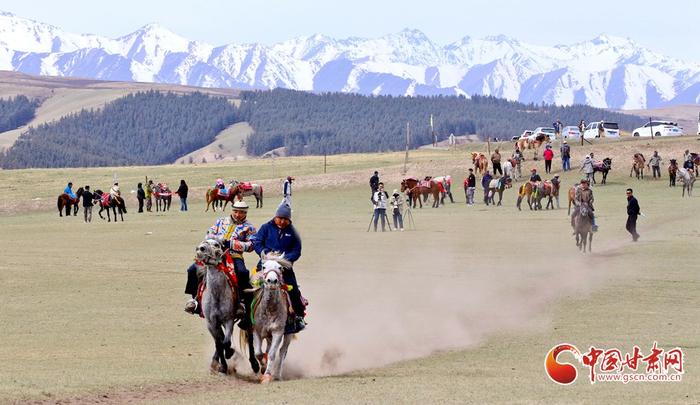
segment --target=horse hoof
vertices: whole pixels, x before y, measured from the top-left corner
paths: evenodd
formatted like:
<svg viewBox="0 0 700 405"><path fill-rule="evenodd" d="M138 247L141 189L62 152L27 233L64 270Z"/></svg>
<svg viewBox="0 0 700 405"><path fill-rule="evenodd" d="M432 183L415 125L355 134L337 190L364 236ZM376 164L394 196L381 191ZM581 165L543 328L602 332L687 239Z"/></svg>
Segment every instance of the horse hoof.
<svg viewBox="0 0 700 405"><path fill-rule="evenodd" d="M226 359L230 359L233 355L234 353L234 349L230 347L228 347L224 349L224 354Z"/></svg>
<svg viewBox="0 0 700 405"><path fill-rule="evenodd" d="M264 374L260 379L260 383L263 384L269 384L273 379L272 375L268 374Z"/></svg>
<svg viewBox="0 0 700 405"><path fill-rule="evenodd" d="M219 361L212 361L210 365L210 370L212 373L216 373L218 370L220 366L218 362Z"/></svg>

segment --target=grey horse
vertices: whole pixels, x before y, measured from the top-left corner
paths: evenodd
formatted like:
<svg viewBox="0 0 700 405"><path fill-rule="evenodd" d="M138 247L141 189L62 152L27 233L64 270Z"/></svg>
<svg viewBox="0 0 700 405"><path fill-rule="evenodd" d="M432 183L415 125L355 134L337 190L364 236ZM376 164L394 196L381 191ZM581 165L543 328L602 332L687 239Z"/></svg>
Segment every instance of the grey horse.
<svg viewBox="0 0 700 405"><path fill-rule="evenodd" d="M581 203L576 208L574 214L575 215L574 222L574 231L576 239L576 244L582 253L586 253L586 246L588 246L588 251L591 253L593 232L592 231L592 223L589 211L590 209L587 203Z"/></svg>
<svg viewBox="0 0 700 405"><path fill-rule="evenodd" d="M683 168L678 168L676 172L676 177L683 182L683 190L682 197L685 197L687 191L688 198L692 196L692 191L693 187L696 177L692 170L690 170Z"/></svg>
<svg viewBox="0 0 700 405"><path fill-rule="evenodd" d="M288 314L288 302L287 293L284 287L282 274L285 267L290 267L291 263L284 259L284 255L264 254L262 258L262 271L257 274L255 282L260 286L256 288L255 297L255 304L253 309L254 321L252 330L255 355L261 366L262 375L260 383L270 383L273 379L281 380L283 365L291 339L291 335L284 335ZM267 351L263 352L262 345L263 341L267 341Z"/></svg>
<svg viewBox="0 0 700 405"><path fill-rule="evenodd" d="M212 370L225 374L229 373L229 367L226 360L231 358L234 354L234 350L231 344L231 339L234 323L237 319L236 314L238 299L236 290L220 265L224 257L224 250L222 245L218 240L208 239L198 245L196 249L196 260L204 264L206 286L202 299L202 307L208 329L215 342L215 349L211 365ZM235 374L235 368L231 371Z"/></svg>

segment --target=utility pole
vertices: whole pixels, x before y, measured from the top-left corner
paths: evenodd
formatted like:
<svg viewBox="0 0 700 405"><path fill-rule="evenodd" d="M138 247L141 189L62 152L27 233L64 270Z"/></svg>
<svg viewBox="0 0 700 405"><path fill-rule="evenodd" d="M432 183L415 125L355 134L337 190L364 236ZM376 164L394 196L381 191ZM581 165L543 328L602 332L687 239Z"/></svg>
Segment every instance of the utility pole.
<svg viewBox="0 0 700 405"><path fill-rule="evenodd" d="M431 113L430 116L430 123L431 133L433 141L433 147L437 147L437 138L434 129L433 119L433 115Z"/></svg>
<svg viewBox="0 0 700 405"><path fill-rule="evenodd" d="M405 156L403 174L405 175L407 172L407 165L409 153L410 135L410 122L407 122L406 127L406 139L405 152Z"/></svg>
<svg viewBox="0 0 700 405"><path fill-rule="evenodd" d="M324 174L326 174L327 168L327 155L328 154L324 153Z"/></svg>

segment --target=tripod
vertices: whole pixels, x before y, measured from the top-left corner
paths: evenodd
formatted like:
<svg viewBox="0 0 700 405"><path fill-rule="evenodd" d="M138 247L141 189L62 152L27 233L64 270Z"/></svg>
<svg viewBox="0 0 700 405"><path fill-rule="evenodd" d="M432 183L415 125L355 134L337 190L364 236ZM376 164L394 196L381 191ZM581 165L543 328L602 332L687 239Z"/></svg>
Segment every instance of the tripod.
<svg viewBox="0 0 700 405"><path fill-rule="evenodd" d="M378 221L385 221L388 227L390 232L393 231L391 224L386 213L386 209L382 214L383 218L379 218ZM375 210L374 209L367 229L367 232L369 232L372 226L372 224L375 218Z"/></svg>
<svg viewBox="0 0 700 405"><path fill-rule="evenodd" d="M407 204L403 214L403 219L405 226L405 227L410 229L415 230L415 224L413 219L411 205Z"/></svg>

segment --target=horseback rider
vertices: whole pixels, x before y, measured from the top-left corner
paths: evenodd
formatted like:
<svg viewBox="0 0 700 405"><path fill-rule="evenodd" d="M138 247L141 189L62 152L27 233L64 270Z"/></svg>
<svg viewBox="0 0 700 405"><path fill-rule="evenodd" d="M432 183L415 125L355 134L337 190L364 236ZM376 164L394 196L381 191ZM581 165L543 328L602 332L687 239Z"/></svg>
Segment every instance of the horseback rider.
<svg viewBox="0 0 700 405"><path fill-rule="evenodd" d="M119 187L118 182L115 182L111 188L109 193L111 198L113 199L120 196L121 195Z"/></svg>
<svg viewBox="0 0 700 405"><path fill-rule="evenodd" d="M683 158L684 159L683 168L690 170L695 168L694 167L693 157L689 150L685 150Z"/></svg>
<svg viewBox="0 0 700 405"><path fill-rule="evenodd" d="M237 201L232 205L232 214L218 219L206 234L206 239L212 239L219 240L227 251L226 260L231 262L238 281L238 296L241 301L240 319L239 326L242 330L247 329L250 325L249 317L243 315L249 311L251 298L249 293L245 293L243 290L253 288L250 284L250 276L245 264L243 253L253 251L253 245L250 238L257 232L255 228L247 219L248 204L244 201ZM192 264L188 270L188 279L184 293L192 295L192 299L186 303L185 311L191 313L199 313L196 298L200 281L197 275L196 265Z"/></svg>
<svg viewBox="0 0 700 405"><path fill-rule="evenodd" d="M532 168L531 170L531 174L529 180L530 183L533 188L533 193L534 193L536 197L538 193L542 184L542 180L540 176L537 172L537 168Z"/></svg>
<svg viewBox="0 0 700 405"><path fill-rule="evenodd" d="M273 252L283 253L285 259L293 264L300 258L302 246L301 238L294 227L291 218L292 211L288 204L282 204L278 207L273 219L262 225L258 231L251 239L255 252L261 256L266 253ZM296 333L304 329L306 325L304 318L306 305L299 289L293 268L291 266L283 271L284 282L292 288L289 292L289 296L294 316L290 316L284 333ZM263 268L260 261L257 268Z"/></svg>
<svg viewBox="0 0 700 405"><path fill-rule="evenodd" d="M69 182L64 190L64 193L68 195L72 200L77 200L77 196L76 195L72 190L73 183L71 182Z"/></svg>
<svg viewBox="0 0 700 405"><path fill-rule="evenodd" d="M571 222L572 228L575 227L574 221L579 212L581 204L586 204L589 208L589 214L591 219L592 231L595 232L599 229L595 222L595 218L593 202L594 202L593 191L590 187L590 182L587 177L581 180L579 185L575 187L574 203L575 207L571 217Z"/></svg>

